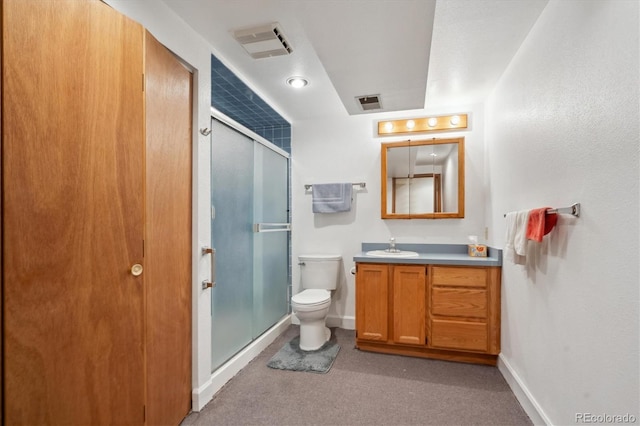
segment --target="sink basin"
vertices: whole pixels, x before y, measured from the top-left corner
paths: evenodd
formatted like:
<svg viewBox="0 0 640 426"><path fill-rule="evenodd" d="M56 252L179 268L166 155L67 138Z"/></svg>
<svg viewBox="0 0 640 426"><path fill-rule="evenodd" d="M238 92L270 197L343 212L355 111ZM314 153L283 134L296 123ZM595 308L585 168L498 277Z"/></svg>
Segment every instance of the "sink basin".
<svg viewBox="0 0 640 426"><path fill-rule="evenodd" d="M391 252L384 250L374 250L366 252L366 256L380 257L401 258L416 257L420 255L416 252L412 251L402 251L402 250L395 252Z"/></svg>

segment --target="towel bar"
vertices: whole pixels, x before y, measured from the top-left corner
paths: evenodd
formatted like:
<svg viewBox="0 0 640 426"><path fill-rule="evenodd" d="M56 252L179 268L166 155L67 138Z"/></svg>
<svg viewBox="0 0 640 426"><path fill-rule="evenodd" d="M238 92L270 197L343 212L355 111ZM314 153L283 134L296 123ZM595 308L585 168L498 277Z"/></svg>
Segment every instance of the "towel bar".
<svg viewBox="0 0 640 426"><path fill-rule="evenodd" d="M549 209L548 208L547 213L552 214L570 214L576 217L580 217L580 203L574 203L574 204L568 207L556 208ZM505 218L507 214L504 214Z"/></svg>

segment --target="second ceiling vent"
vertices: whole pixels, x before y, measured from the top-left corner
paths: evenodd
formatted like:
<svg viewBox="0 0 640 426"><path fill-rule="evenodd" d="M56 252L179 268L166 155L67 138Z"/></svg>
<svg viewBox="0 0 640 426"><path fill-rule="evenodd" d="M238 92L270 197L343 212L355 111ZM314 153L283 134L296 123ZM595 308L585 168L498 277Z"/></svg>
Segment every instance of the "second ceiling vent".
<svg viewBox="0 0 640 426"><path fill-rule="evenodd" d="M365 111L377 110L382 108L381 102L379 93L374 95L368 95L355 97L362 110Z"/></svg>
<svg viewBox="0 0 640 426"><path fill-rule="evenodd" d="M292 54L292 49L289 43L284 36L278 23L271 23L255 27L233 31L233 36L253 58L257 59Z"/></svg>

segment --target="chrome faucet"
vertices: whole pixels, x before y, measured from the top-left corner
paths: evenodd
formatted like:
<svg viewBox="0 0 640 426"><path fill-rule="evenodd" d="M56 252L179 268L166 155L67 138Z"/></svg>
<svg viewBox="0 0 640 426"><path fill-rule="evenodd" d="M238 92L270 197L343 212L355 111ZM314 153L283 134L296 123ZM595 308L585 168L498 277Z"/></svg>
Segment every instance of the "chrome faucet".
<svg viewBox="0 0 640 426"><path fill-rule="evenodd" d="M396 248L395 239L396 238L392 237L389 240L389 247L386 251L390 253L396 253L400 251Z"/></svg>

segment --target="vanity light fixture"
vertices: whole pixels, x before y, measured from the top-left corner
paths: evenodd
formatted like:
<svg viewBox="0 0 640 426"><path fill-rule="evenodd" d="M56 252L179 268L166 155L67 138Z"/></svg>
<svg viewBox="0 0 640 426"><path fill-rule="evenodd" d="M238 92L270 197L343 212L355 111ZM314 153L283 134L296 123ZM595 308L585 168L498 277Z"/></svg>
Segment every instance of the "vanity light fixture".
<svg viewBox="0 0 640 426"><path fill-rule="evenodd" d="M378 121L378 135L390 135L408 133L424 133L440 131L447 131L461 129L466 129L468 124L468 114L455 114L451 115L435 116L429 117L393 120Z"/></svg>
<svg viewBox="0 0 640 426"><path fill-rule="evenodd" d="M310 83L309 82L308 80L302 77L298 76L294 76L287 79L287 84L288 84L294 88L301 88L306 86Z"/></svg>

